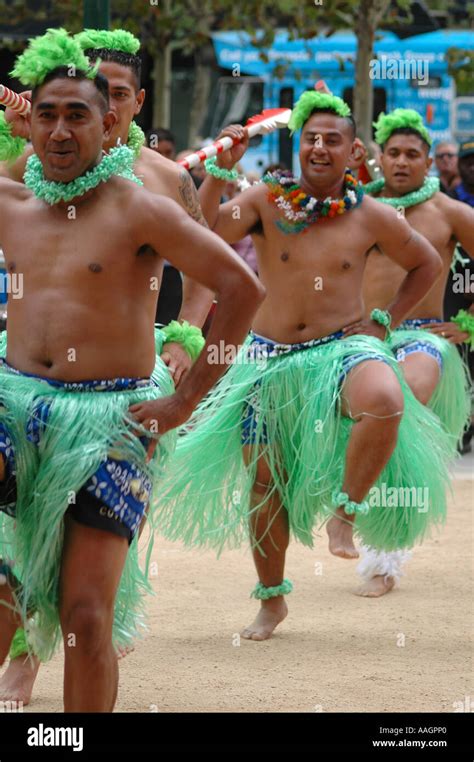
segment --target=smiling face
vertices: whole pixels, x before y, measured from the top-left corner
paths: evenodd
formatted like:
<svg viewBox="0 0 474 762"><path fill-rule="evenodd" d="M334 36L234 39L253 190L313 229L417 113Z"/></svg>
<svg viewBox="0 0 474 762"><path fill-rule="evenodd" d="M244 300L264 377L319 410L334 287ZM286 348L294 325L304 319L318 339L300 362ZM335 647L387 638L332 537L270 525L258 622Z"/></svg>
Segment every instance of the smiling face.
<svg viewBox="0 0 474 762"><path fill-rule="evenodd" d="M343 182L344 172L353 153L353 132L352 127L348 120L335 114L324 112L317 112L311 116L303 126L300 141L300 148L299 155L301 167L302 178L307 186L315 190L328 188L339 182Z"/></svg>
<svg viewBox="0 0 474 762"><path fill-rule="evenodd" d="M83 174L100 160L104 138L107 139L115 122L115 115L107 109L103 98L92 81L88 79L69 77L58 77L47 82L36 91L30 116L31 138L35 151L42 163L45 177L49 180L68 182Z"/></svg>
<svg viewBox="0 0 474 762"><path fill-rule="evenodd" d="M131 68L111 61L105 61L100 64L99 71L107 78L109 85L110 108L116 114L117 122L108 141L104 147L108 150L116 145L118 137L124 145L127 141L130 124L135 116L141 111L145 96L145 89L137 89L137 80Z"/></svg>
<svg viewBox="0 0 474 762"><path fill-rule="evenodd" d="M428 155L428 147L417 134L394 134L386 142L381 158L381 163L386 185L386 191L394 196L401 195L414 191L421 187L432 163L432 159Z"/></svg>

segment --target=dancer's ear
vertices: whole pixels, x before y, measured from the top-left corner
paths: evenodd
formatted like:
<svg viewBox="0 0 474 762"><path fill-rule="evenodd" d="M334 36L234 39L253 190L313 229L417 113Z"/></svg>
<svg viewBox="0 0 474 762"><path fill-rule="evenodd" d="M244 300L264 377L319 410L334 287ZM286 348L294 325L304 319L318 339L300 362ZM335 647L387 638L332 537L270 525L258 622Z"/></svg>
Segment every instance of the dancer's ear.
<svg viewBox="0 0 474 762"><path fill-rule="evenodd" d="M117 116L113 111L109 110L103 116L103 120L104 140L107 140L110 136L111 132L117 121Z"/></svg>
<svg viewBox="0 0 474 762"><path fill-rule="evenodd" d="M427 175L433 163L433 158L428 155L426 161L426 173Z"/></svg>
<svg viewBox="0 0 474 762"><path fill-rule="evenodd" d="M136 94L136 98L134 112L135 115L139 114L143 106L144 101L145 97L145 91L142 87Z"/></svg>

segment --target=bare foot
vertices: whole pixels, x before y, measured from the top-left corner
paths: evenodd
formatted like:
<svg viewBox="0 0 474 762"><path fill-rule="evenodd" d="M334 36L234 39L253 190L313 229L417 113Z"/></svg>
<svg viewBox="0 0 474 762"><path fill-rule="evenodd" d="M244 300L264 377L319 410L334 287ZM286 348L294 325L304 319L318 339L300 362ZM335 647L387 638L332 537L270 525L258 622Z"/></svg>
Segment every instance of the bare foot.
<svg viewBox="0 0 474 762"><path fill-rule="evenodd" d="M117 646L116 648L117 658L119 660L124 658L130 653L134 651L134 646L127 646L121 647Z"/></svg>
<svg viewBox="0 0 474 762"><path fill-rule="evenodd" d="M34 655L30 658L22 655L10 661L7 669L0 679L0 700L21 702L25 705L29 704L40 663L39 659Z"/></svg>
<svg viewBox="0 0 474 762"><path fill-rule="evenodd" d="M280 623L286 618L288 612L288 608L283 596L279 596L261 602L261 608L253 623L243 630L241 634L243 638L258 641L269 639L277 626Z"/></svg>
<svg viewBox="0 0 474 762"><path fill-rule="evenodd" d="M386 575L375 575L363 584L356 593L358 596L375 598L380 597L391 591L395 585L395 581L393 577Z"/></svg>
<svg viewBox="0 0 474 762"><path fill-rule="evenodd" d="M354 516L349 516L345 513L343 508L339 507L335 512L335 514L327 523L326 527L329 538L329 549L332 554L342 558L351 559L359 558L359 554L353 543L353 528Z"/></svg>

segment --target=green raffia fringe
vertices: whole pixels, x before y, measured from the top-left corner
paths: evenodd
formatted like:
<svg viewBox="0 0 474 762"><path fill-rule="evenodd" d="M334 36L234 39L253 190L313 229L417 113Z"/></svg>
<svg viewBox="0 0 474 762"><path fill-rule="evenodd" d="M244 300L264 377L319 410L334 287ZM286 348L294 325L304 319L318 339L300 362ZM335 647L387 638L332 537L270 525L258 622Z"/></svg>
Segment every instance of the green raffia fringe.
<svg viewBox="0 0 474 762"><path fill-rule="evenodd" d="M9 652L9 657L11 661L23 655L27 655L29 651L29 648L25 630L22 628L18 628L12 640Z"/></svg>
<svg viewBox="0 0 474 762"><path fill-rule="evenodd" d="M27 142L25 139L18 137L14 137L11 132L11 125L5 120L5 113L2 109L0 112L0 161L6 161L10 163L14 161L21 156L24 151Z"/></svg>
<svg viewBox="0 0 474 762"><path fill-rule="evenodd" d="M102 182L106 182L114 175L123 177L140 185L144 184L133 173L134 154L127 146L119 146L110 150L93 169L67 183L48 180L44 177L43 167L39 158L35 153L28 158L24 175L24 185L38 198L42 199L51 205L61 202L67 202L82 195L95 188Z"/></svg>
<svg viewBox="0 0 474 762"><path fill-rule="evenodd" d="M260 600L267 600L271 598L283 595L287 595L293 591L293 585L291 581L285 578L280 585L276 586L265 587L261 582L258 582L255 587L250 596Z"/></svg>
<svg viewBox="0 0 474 762"><path fill-rule="evenodd" d="M465 341L470 344L470 348L474 350L474 315L470 313L463 309L460 309L455 317L451 318L451 322L454 322L463 332L467 332L469 336Z"/></svg>
<svg viewBox="0 0 474 762"><path fill-rule="evenodd" d="M348 515L352 515L357 514L366 515L370 509L367 501L363 501L359 503L351 500L350 499L348 494L344 492L338 492L337 490L333 492L332 499L333 506L337 507L344 506L344 512Z"/></svg>
<svg viewBox="0 0 474 762"><path fill-rule="evenodd" d="M83 71L92 80L97 74L99 63L98 61L94 67L90 67L89 60L76 40L64 29L57 29L49 28L45 34L31 39L25 51L17 57L11 76L19 79L22 84L32 88L42 83L49 73L59 67L70 67L72 73L74 69Z"/></svg>
<svg viewBox="0 0 474 762"><path fill-rule="evenodd" d="M0 367L0 419L11 435L21 476L17 484L16 520L0 512L0 557L15 559L15 574L22 584L22 593L18 611L28 631L28 645L41 660L50 659L61 639L58 611L58 586L63 540L63 520L71 490L75 493L94 472L112 447L123 458L144 467L153 482L154 490L160 490L158 482L176 442L176 432L169 432L160 438L155 457L145 464L146 451L138 438L128 436L129 429L124 418L130 405L173 393L173 384L168 370L158 356L152 377L160 385L119 392L66 392L35 378L16 375ZM142 536L139 549L137 535L129 548L115 603L113 641L115 646L127 646L145 630L145 593L151 592L148 576L155 527L153 508L150 504L146 529ZM27 418L39 396L52 403L47 427L42 436L41 451L24 436ZM158 329L155 334L156 352L161 353L164 336ZM0 356L5 356L7 336L5 331L0 337Z"/></svg>
<svg viewBox="0 0 474 762"><path fill-rule="evenodd" d="M441 354L443 362L443 371L434 393L429 402L429 407L439 419L450 439L452 452L451 457L456 457L456 449L470 416L470 397L469 392L471 385L468 368L461 358L455 346L446 339L438 335L422 329L413 329L397 328L391 334L389 345L394 352L403 344L409 341L425 341L431 343Z"/></svg>
<svg viewBox="0 0 474 762"><path fill-rule="evenodd" d="M203 336L200 328L191 325L186 321L180 323L176 320L174 320L162 329L167 343L175 342L181 344L193 361L196 360L205 344L205 340Z"/></svg>
<svg viewBox="0 0 474 762"><path fill-rule="evenodd" d="M252 486L256 477L257 459L262 456L267 460L274 484L265 499L277 493L288 512L290 531L294 538L309 546L313 546L313 532L333 514L332 495L343 482L347 443L353 422L340 414L340 380L344 358L366 352L381 354L399 379L405 398L404 414L401 418L397 447L375 485L383 489L383 485L402 490L415 486L428 489L430 504L427 513L408 507L381 507L356 516L354 530L363 543L386 551L413 546L430 532L430 528L445 521L445 492L449 477L446 464L452 453L450 440L436 416L417 401L404 381L402 372L385 342L369 336L358 335L273 358L250 360L247 355L248 339L234 362L184 427L160 490L156 515L157 525L164 537L191 546L205 546L220 552L225 548L238 547L249 540L249 519L261 504L252 506ZM252 449L247 469L242 457L241 424L244 406L250 400L257 413L255 435L261 437L266 422L269 443ZM251 537L251 544L263 553L259 545L263 537ZM263 534L271 534L271 525Z"/></svg>
<svg viewBox="0 0 474 762"><path fill-rule="evenodd" d="M370 314L370 318L374 321L385 327L386 331L385 340L388 340L391 334L390 326L391 324L391 314L387 311L374 308Z"/></svg>

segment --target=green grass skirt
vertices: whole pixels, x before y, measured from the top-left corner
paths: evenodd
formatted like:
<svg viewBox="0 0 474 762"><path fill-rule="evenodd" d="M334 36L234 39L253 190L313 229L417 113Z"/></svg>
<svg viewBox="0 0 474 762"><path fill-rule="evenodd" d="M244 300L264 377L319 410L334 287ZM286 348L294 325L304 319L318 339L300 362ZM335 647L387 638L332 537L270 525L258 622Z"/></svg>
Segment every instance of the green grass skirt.
<svg viewBox="0 0 474 762"><path fill-rule="evenodd" d="M332 493L342 487L347 443L354 423L340 413L340 381L344 358L364 352L382 354L399 379L405 398L405 411L401 421L396 449L375 485L405 490L414 486L428 489L429 509L425 512L409 507L374 507L366 516L357 515L354 530L363 543L387 550L409 547L421 541L431 527L445 521L445 490L449 480L446 464L451 454L449 438L434 414L417 401L404 381L402 373L388 346L373 337L356 336L264 360L250 361L245 357L250 337L230 368L195 412L184 428L160 491L156 515L157 527L168 539L181 541L190 546L204 546L220 551L227 547L238 547L249 538L248 521L251 513L250 496L256 470L257 450L248 468L244 465L241 440L241 422L245 403L250 400L259 414L255 433L258 440L266 423L269 444L260 446L272 472L274 485L288 513L292 537L312 547L314 531L333 513Z"/></svg>
<svg viewBox="0 0 474 762"><path fill-rule="evenodd" d="M73 392L54 387L42 380L16 374L0 366L0 421L5 424L11 436L15 452L17 473L17 499L15 520L0 512L0 558L13 559L15 575L22 581L22 593L17 604L28 633L28 640L34 651L43 661L51 657L61 637L58 612L58 585L63 542L64 515L69 506L71 498L97 469L112 448L117 459L125 459L141 467L153 482L155 495L166 463L175 447L176 433L171 432L161 437L152 462L145 464L145 449L137 437L129 436L130 428L124 419L129 406L135 403L171 394L175 390L168 370L158 356L152 377L160 385L114 392ZM113 637L115 646L126 646L145 628L144 594L150 591L148 572L154 532L153 502L148 513L148 546L138 552L138 535L131 543L116 598ZM38 447L25 437L25 429L29 416L39 397L51 403L49 418ZM163 338L161 332L156 331L156 351L160 354ZM4 333L0 339L0 356L5 355L6 337ZM27 614L33 608L36 613L29 620Z"/></svg>
<svg viewBox="0 0 474 762"><path fill-rule="evenodd" d="M443 371L434 393L428 405L439 418L451 438L454 457L459 442L470 417L470 390L471 384L468 367L463 361L455 345L442 337L422 329L397 329L391 335L389 344L394 351L401 345L409 341L421 341L430 343L441 353L443 364Z"/></svg>

